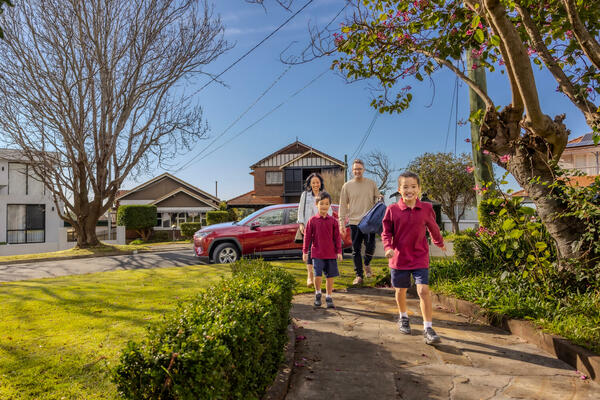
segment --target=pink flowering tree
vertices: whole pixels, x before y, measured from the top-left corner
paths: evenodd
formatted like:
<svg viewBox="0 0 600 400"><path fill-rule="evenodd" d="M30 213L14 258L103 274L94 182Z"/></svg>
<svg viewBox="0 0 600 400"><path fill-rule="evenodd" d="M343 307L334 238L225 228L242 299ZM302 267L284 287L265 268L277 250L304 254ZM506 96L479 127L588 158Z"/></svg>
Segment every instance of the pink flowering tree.
<svg viewBox="0 0 600 400"><path fill-rule="evenodd" d="M580 258L580 251L573 245L583 232L572 217L557 217L565 208L564 202L554 196L549 185L556 180L554 169L567 143L569 131L564 124L565 115L547 116L540 103L534 68L546 68L556 80L558 91L565 95L581 112L599 140L600 115L597 101L600 90L600 47L599 43L600 9L591 2L577 2L573 0L418 0L413 1L361 0L353 2L354 14L332 38L339 57L332 63L352 81L375 77L381 84L382 92L371 104L383 112L400 112L409 107L413 95L402 79L410 76L420 81L443 68L451 70L484 100L485 108L471 116L481 124L479 147L489 154L494 162L509 171L527 192L536 205L539 215L557 244L561 258ZM468 48L476 60L471 68L484 68L489 71L502 73L511 89L512 97L510 104L496 104L493 93L487 94L469 78L464 53Z"/></svg>

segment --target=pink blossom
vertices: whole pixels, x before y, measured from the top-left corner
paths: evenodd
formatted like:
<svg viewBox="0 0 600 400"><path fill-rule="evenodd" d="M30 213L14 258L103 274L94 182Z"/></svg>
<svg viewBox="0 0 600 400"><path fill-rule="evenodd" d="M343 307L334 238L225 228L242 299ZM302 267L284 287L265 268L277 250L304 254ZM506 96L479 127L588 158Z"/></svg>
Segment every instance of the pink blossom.
<svg viewBox="0 0 600 400"><path fill-rule="evenodd" d="M467 165L466 170L468 173L472 173L474 171L474 167L470 166L468 166Z"/></svg>
<svg viewBox="0 0 600 400"><path fill-rule="evenodd" d="M503 59L501 57L498 62L500 66L501 65L505 65L505 63Z"/></svg>
<svg viewBox="0 0 600 400"><path fill-rule="evenodd" d="M567 38L569 39L573 38L574 35L572 30L567 30L565 33Z"/></svg>
<svg viewBox="0 0 600 400"><path fill-rule="evenodd" d="M386 36L381 32L378 32L377 34L377 38L380 40L386 40Z"/></svg>
<svg viewBox="0 0 600 400"><path fill-rule="evenodd" d="M592 92L593 89L589 87L587 89L586 87L586 91L589 92L587 93Z"/></svg>
<svg viewBox="0 0 600 400"><path fill-rule="evenodd" d="M528 48L527 52L528 56L530 56L537 53L536 50L529 48Z"/></svg>
<svg viewBox="0 0 600 400"><path fill-rule="evenodd" d="M479 22L478 27L479 29L483 29L483 26L481 22Z"/></svg>
<svg viewBox="0 0 600 400"><path fill-rule="evenodd" d="M487 150L483 150L483 154L487 155L491 153Z"/></svg>
<svg viewBox="0 0 600 400"><path fill-rule="evenodd" d="M471 29L467 29L466 34L466 35L470 35L469 36L473 34L475 32Z"/></svg>
<svg viewBox="0 0 600 400"><path fill-rule="evenodd" d="M409 85L406 86L401 89L403 91L407 91L411 90L412 87Z"/></svg>
<svg viewBox="0 0 600 400"><path fill-rule="evenodd" d="M472 70L476 70L478 67L478 65L477 64L473 64L472 66Z"/></svg>
<svg viewBox="0 0 600 400"><path fill-rule="evenodd" d="M466 143L470 143L472 141L468 138L466 138L465 141Z"/></svg>
<svg viewBox="0 0 600 400"><path fill-rule="evenodd" d="M493 211L490 211L489 214L490 215L494 215L497 214Z"/></svg>
<svg viewBox="0 0 600 400"><path fill-rule="evenodd" d="M511 155L507 154L505 155L504 155L500 157L500 161L503 163L508 163L510 161L511 157Z"/></svg>

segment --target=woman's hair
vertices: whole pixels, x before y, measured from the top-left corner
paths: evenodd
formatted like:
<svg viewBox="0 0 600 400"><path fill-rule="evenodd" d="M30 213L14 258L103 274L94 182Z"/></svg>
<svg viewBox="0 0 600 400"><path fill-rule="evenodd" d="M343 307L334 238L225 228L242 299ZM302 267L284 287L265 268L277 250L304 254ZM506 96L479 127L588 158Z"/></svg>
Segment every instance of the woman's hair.
<svg viewBox="0 0 600 400"><path fill-rule="evenodd" d="M312 189L310 184L313 177L317 177L320 181L321 185L319 189L319 191L323 191L324 189L324 181L322 177L319 173L311 173L307 178L305 182L305 190L307 191L311 191Z"/></svg>
<svg viewBox="0 0 600 400"><path fill-rule="evenodd" d="M330 204L331 204L332 200L331 195L325 191L321 191L315 198L315 202L317 203L321 201L321 200L328 199Z"/></svg>
<svg viewBox="0 0 600 400"><path fill-rule="evenodd" d="M415 173L410 171L406 171L402 173L401 173L398 178L398 181L399 183L402 178L412 178L416 180L419 187L420 185L420 180L419 176Z"/></svg>

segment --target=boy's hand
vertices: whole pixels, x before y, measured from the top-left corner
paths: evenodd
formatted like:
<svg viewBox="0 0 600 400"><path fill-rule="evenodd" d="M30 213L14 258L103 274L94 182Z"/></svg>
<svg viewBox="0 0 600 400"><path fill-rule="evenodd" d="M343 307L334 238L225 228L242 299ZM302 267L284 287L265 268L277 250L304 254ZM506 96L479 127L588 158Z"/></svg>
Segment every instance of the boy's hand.
<svg viewBox="0 0 600 400"><path fill-rule="evenodd" d="M340 225L339 232L340 230L340 234L342 237L346 235L345 234L346 229L344 225Z"/></svg>
<svg viewBox="0 0 600 400"><path fill-rule="evenodd" d="M388 249L385 253L385 257L388 258L392 258L394 255L394 250L392 249Z"/></svg>
<svg viewBox="0 0 600 400"><path fill-rule="evenodd" d="M307 253L303 253L302 258L302 259L305 264L308 260L308 255Z"/></svg>
<svg viewBox="0 0 600 400"><path fill-rule="evenodd" d="M441 248L442 251L445 252L447 251L447 249L445 245L445 243Z"/></svg>
<svg viewBox="0 0 600 400"><path fill-rule="evenodd" d="M337 259L339 262L343 261L343 255L341 254L337 254Z"/></svg>

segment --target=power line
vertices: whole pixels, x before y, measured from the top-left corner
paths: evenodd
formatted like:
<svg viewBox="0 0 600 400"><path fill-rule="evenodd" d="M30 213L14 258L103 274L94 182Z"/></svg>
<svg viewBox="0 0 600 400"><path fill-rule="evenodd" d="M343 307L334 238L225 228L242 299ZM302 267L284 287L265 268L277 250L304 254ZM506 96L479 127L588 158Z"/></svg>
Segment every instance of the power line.
<svg viewBox="0 0 600 400"><path fill-rule="evenodd" d="M380 114L379 111L376 110L372 120L366 132L361 141L354 152L350 158L352 160L358 155L364 146L368 138L372 132L374 126L376 121Z"/></svg>
<svg viewBox="0 0 600 400"><path fill-rule="evenodd" d="M455 84L454 88L453 89L451 103L451 108L449 116L445 142L444 149L444 154L447 150L447 148L450 131L452 116L454 110L454 106L457 102L458 88L458 77L456 77Z"/></svg>

